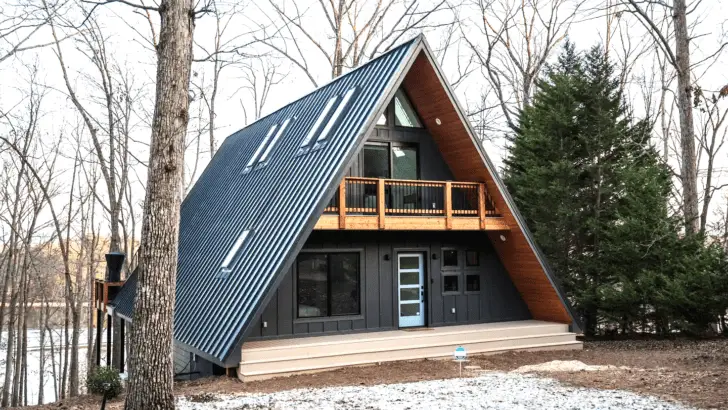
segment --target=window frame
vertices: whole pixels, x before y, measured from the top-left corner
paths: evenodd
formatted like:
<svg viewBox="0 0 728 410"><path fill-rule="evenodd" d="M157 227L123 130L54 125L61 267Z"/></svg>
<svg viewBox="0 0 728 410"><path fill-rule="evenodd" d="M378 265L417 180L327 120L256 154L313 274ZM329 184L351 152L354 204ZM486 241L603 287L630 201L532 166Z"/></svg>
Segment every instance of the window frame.
<svg viewBox="0 0 728 410"><path fill-rule="evenodd" d="M466 249L464 253L465 257L465 267L466 269L471 268L478 268L481 266L480 261L480 253L478 250L474 249ZM476 263L477 264L469 264L468 259L468 254L471 253L475 253Z"/></svg>
<svg viewBox="0 0 728 410"><path fill-rule="evenodd" d="M442 277L441 284L441 293L443 296L454 295L458 295L462 294L461 278L463 275L459 272L449 272L447 273L442 273L441 276ZM445 277L455 277L457 281L457 291L445 290Z"/></svg>
<svg viewBox="0 0 728 410"><path fill-rule="evenodd" d="M366 282L365 282L364 259L364 249L359 248L347 249L304 249L299 252L299 256L303 254L323 254L327 255L327 262L330 254L338 253L339 254L357 254L358 258L359 288L359 314L334 315L307 317L299 317L298 312L298 294L299 288L298 265L298 255L293 268L293 288L292 297L293 301L292 305L293 323L327 322L345 320L358 320L364 318L365 312L364 294ZM330 281L330 262L327 271L327 307L330 311L331 296Z"/></svg>
<svg viewBox="0 0 728 410"><path fill-rule="evenodd" d="M412 142L385 141L379 140L371 140L365 142L364 147L362 150L361 165L361 175L365 175L365 167L363 155L363 150L368 146L382 146L387 147L388 160L389 166L389 175L384 179L393 179L394 167L394 158L393 149L394 147L401 148L410 148L415 150L416 159L417 165L416 180L421 180L422 178L421 174L422 170L420 152L420 147L418 143Z"/></svg>
<svg viewBox="0 0 728 410"><path fill-rule="evenodd" d="M461 250L457 248L453 247L442 247L440 252L441 264L441 270L446 271L457 271L462 270L461 258L460 253L461 255ZM454 251L458 254L456 256L457 258L457 265L445 265L445 251Z"/></svg>
<svg viewBox="0 0 728 410"><path fill-rule="evenodd" d="M404 88L405 87L400 86L398 90L402 92L410 106L416 118L420 125L419 127L409 126L397 125L396 114L394 104L395 106L396 91L393 96L388 107L392 106L390 110L392 114L391 123L391 127L395 129L402 130L426 130L427 128L424 122L418 112L415 106L412 102L412 99Z"/></svg>
<svg viewBox="0 0 728 410"><path fill-rule="evenodd" d="M471 272L465 272L464 277L464 284L465 286L463 290L465 295L466 294L480 294L482 290L483 286L482 287L483 284L481 272L473 271ZM474 276L478 278L478 290L476 291L472 290L468 290L467 286L468 286L467 280L469 276Z"/></svg>

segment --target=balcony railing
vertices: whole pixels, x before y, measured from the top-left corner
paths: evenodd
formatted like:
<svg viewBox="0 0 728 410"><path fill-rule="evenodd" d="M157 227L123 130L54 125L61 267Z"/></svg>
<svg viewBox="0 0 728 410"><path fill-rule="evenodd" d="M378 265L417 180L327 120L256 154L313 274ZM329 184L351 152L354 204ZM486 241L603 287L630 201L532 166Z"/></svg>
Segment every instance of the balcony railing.
<svg viewBox="0 0 728 410"><path fill-rule="evenodd" d="M453 223L462 227L465 220L472 223L479 221L479 229L486 229L486 218L500 218L499 214L483 183L469 182L402 180L348 177L341 182L338 190L325 209L325 215L337 214L339 218L338 229L347 229L346 216L354 217L356 221L356 226L365 226L368 221L370 226L376 219L376 224L379 229L388 229L386 219L402 224L406 221L398 217L429 217L433 227L443 225L443 229L453 229ZM329 217L329 224L320 224L319 229L329 229L322 227L334 224ZM407 219L410 225L417 222ZM350 229L375 229L366 227ZM356 218L368 215L370 218Z"/></svg>

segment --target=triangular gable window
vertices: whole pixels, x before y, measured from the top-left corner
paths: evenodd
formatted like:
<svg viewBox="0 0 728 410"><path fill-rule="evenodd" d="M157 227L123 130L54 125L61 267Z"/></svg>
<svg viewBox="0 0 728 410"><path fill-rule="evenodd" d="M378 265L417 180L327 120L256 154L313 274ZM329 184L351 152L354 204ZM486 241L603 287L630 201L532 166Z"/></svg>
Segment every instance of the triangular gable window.
<svg viewBox="0 0 728 410"><path fill-rule="evenodd" d="M394 118L395 126L415 128L422 128L422 125L415 110L414 109L411 103L402 89L398 89L394 98Z"/></svg>

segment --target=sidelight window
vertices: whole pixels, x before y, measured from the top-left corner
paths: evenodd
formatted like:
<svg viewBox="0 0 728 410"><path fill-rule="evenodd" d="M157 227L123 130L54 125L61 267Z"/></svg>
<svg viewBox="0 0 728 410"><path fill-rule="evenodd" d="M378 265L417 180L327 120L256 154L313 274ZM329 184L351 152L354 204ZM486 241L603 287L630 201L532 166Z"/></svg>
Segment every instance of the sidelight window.
<svg viewBox="0 0 728 410"><path fill-rule="evenodd" d="M327 317L336 316L347 316L360 314L360 303L361 285L359 253L353 252L339 252L335 253L301 253L298 259L296 284L297 288L297 318Z"/></svg>

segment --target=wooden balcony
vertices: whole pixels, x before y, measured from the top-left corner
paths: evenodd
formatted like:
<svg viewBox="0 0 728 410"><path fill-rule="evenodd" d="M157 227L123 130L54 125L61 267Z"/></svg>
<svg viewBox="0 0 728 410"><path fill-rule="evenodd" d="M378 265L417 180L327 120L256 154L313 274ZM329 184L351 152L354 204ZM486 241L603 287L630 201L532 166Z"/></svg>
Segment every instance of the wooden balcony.
<svg viewBox="0 0 728 410"><path fill-rule="evenodd" d="M348 177L341 181L336 193L313 229L326 230L464 230L501 231L510 229L497 210L487 191L484 183L468 182L403 180Z"/></svg>

